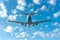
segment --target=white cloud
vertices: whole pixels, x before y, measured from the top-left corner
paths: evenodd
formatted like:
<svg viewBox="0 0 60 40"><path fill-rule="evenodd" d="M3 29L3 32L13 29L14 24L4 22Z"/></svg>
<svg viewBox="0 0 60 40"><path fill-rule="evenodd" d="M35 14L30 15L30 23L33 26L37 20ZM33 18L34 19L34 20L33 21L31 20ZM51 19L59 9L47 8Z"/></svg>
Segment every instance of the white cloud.
<svg viewBox="0 0 60 40"><path fill-rule="evenodd" d="M27 37L25 36L30 36L25 32L21 32L20 35L22 38Z"/></svg>
<svg viewBox="0 0 60 40"><path fill-rule="evenodd" d="M53 14L54 18L56 18L60 17L60 11L57 12Z"/></svg>
<svg viewBox="0 0 60 40"><path fill-rule="evenodd" d="M32 36L30 35L26 32L20 32L20 34L16 33L18 34L14 36L17 36L14 38L26 38L27 37L34 38L38 36L39 36L43 38L47 38L45 37L51 38L58 37L60 34L60 30L59 32L60 28L57 28L52 31L47 33L45 33L41 31L37 31L33 32ZM13 27L11 26L6 26L8 27L4 28L4 31L7 32L12 32L13 31ZM18 28L18 27L17 26L17 28Z"/></svg>
<svg viewBox="0 0 60 40"><path fill-rule="evenodd" d="M26 1L24 0L17 0L18 6L17 4L16 8L22 11L24 11L26 5Z"/></svg>
<svg viewBox="0 0 60 40"><path fill-rule="evenodd" d="M37 32L34 32L32 37L30 38L35 38L39 33L39 31L35 31Z"/></svg>
<svg viewBox="0 0 60 40"><path fill-rule="evenodd" d="M32 1L36 4L41 4L40 0L34 0Z"/></svg>
<svg viewBox="0 0 60 40"><path fill-rule="evenodd" d="M45 25L46 28L48 28L48 25Z"/></svg>
<svg viewBox="0 0 60 40"><path fill-rule="evenodd" d="M40 30L43 30L42 26L41 28L40 26Z"/></svg>
<svg viewBox="0 0 60 40"><path fill-rule="evenodd" d="M60 23L59 26L60 28Z"/></svg>
<svg viewBox="0 0 60 40"><path fill-rule="evenodd" d="M23 28L18 26L17 25L14 29L14 30L19 29L19 32L22 32L23 30Z"/></svg>
<svg viewBox="0 0 60 40"><path fill-rule="evenodd" d="M57 28L52 31L47 33L45 33L41 31L36 31L32 34L34 35L30 37L32 38L36 38L34 37L39 36L43 38L49 37L48 38L58 37L60 34L60 30L59 32L60 28Z"/></svg>
<svg viewBox="0 0 60 40"><path fill-rule="evenodd" d="M44 32L41 32L38 31L34 32L32 37L30 38L35 38L38 34L39 36L44 38L45 36Z"/></svg>
<svg viewBox="0 0 60 40"><path fill-rule="evenodd" d="M55 37L59 37L60 33L59 35L60 31L60 28L57 28L47 34L46 36L52 38ZM47 35L48 35L49 36L47 36Z"/></svg>
<svg viewBox="0 0 60 40"><path fill-rule="evenodd" d="M29 36L29 34L25 32L20 32L20 34L18 36L17 34L15 38L25 38Z"/></svg>
<svg viewBox="0 0 60 40"><path fill-rule="evenodd" d="M26 40L27 40L27 38L23 39Z"/></svg>
<svg viewBox="0 0 60 40"><path fill-rule="evenodd" d="M7 11L5 7L4 3L0 3L0 17L4 17L3 18L7 17Z"/></svg>
<svg viewBox="0 0 60 40"><path fill-rule="evenodd" d="M30 8L34 6L34 4L33 3L29 3L27 7Z"/></svg>
<svg viewBox="0 0 60 40"><path fill-rule="evenodd" d="M26 6L26 1L24 0L17 0L17 3L22 6Z"/></svg>
<svg viewBox="0 0 60 40"><path fill-rule="evenodd" d="M19 38L21 36L19 35L18 35L14 38Z"/></svg>
<svg viewBox="0 0 60 40"><path fill-rule="evenodd" d="M16 17L19 15L9 15L8 20L16 20Z"/></svg>
<svg viewBox="0 0 60 40"><path fill-rule="evenodd" d="M57 33L60 35L60 32Z"/></svg>
<svg viewBox="0 0 60 40"><path fill-rule="evenodd" d="M33 12L35 10L33 8L29 11Z"/></svg>
<svg viewBox="0 0 60 40"><path fill-rule="evenodd" d="M19 31L22 32L23 30L23 28L20 28Z"/></svg>
<svg viewBox="0 0 60 40"><path fill-rule="evenodd" d="M37 31L33 33L34 35L39 34L39 31Z"/></svg>
<svg viewBox="0 0 60 40"><path fill-rule="evenodd" d="M60 24L57 22L54 23L52 23L52 25L57 26Z"/></svg>
<svg viewBox="0 0 60 40"><path fill-rule="evenodd" d="M43 32L39 32L39 35L44 38L45 37L45 33Z"/></svg>
<svg viewBox="0 0 60 40"><path fill-rule="evenodd" d="M52 5L55 5L56 4L56 0L49 0L48 3Z"/></svg>
<svg viewBox="0 0 60 40"><path fill-rule="evenodd" d="M50 33L46 33L47 34L45 34L47 38L49 36L50 38Z"/></svg>
<svg viewBox="0 0 60 40"><path fill-rule="evenodd" d="M57 18L59 15L58 14L54 14L54 18Z"/></svg>
<svg viewBox="0 0 60 40"><path fill-rule="evenodd" d="M38 9L33 13L38 13L39 9Z"/></svg>
<svg viewBox="0 0 60 40"><path fill-rule="evenodd" d="M57 26L58 24L58 22L55 22L54 25Z"/></svg>
<svg viewBox="0 0 60 40"><path fill-rule="evenodd" d="M47 19L50 19L52 17L48 16L47 15Z"/></svg>
<svg viewBox="0 0 60 40"><path fill-rule="evenodd" d="M20 14L20 18L22 15L23 14Z"/></svg>
<svg viewBox="0 0 60 40"><path fill-rule="evenodd" d="M51 38L56 37L57 37L57 34L52 33L51 35L50 33L50 37L53 37Z"/></svg>
<svg viewBox="0 0 60 40"><path fill-rule="evenodd" d="M6 31L4 32L10 32L10 34L13 30L13 27L12 26L8 26L2 30Z"/></svg>
<svg viewBox="0 0 60 40"><path fill-rule="evenodd" d="M25 7L20 5L17 5L16 8L22 11L24 11Z"/></svg>
<svg viewBox="0 0 60 40"><path fill-rule="evenodd" d="M47 6L43 5L40 10L45 10L47 8L45 7Z"/></svg>
<svg viewBox="0 0 60 40"><path fill-rule="evenodd" d="M17 29L21 27L17 26L14 28Z"/></svg>
<svg viewBox="0 0 60 40"><path fill-rule="evenodd" d="M55 28L57 29L53 30L53 32L58 32L59 30L59 28Z"/></svg>
<svg viewBox="0 0 60 40"><path fill-rule="evenodd" d="M17 12L16 8L15 10L14 8L11 12L14 14L18 13Z"/></svg>

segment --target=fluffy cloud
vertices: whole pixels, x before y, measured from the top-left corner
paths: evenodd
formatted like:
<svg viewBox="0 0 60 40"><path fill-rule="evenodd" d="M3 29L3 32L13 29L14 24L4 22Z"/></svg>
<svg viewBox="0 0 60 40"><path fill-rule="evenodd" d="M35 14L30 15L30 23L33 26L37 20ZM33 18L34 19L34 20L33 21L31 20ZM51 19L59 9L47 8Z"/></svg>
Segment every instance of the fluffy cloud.
<svg viewBox="0 0 60 40"><path fill-rule="evenodd" d="M53 37L57 37L57 34L53 33L49 35L51 36L49 37L55 38Z"/></svg>
<svg viewBox="0 0 60 40"><path fill-rule="evenodd" d="M51 32L48 33L49 36L46 36L52 38L54 37L58 37L60 34L59 35L60 30L59 32L60 28L57 28L55 29Z"/></svg>
<svg viewBox="0 0 60 40"><path fill-rule="evenodd" d="M23 28L18 26L17 25L14 29L14 31L17 29L19 29L19 32L22 32L23 30Z"/></svg>
<svg viewBox="0 0 60 40"><path fill-rule="evenodd" d="M60 28L57 28L52 31L47 33L45 33L41 31L36 31L34 32L32 37L30 38L34 38L38 35L43 38L50 37L48 38L58 37L60 34L60 30L59 32Z"/></svg>
<svg viewBox="0 0 60 40"><path fill-rule="evenodd" d="M49 0L48 3L52 5L55 5L56 4L56 0Z"/></svg>
<svg viewBox="0 0 60 40"><path fill-rule="evenodd" d="M60 34L59 35L60 31L59 32L60 28L58 28L54 29L51 33L50 31L50 37L58 37Z"/></svg>
<svg viewBox="0 0 60 40"><path fill-rule="evenodd" d="M38 9L33 13L38 13L39 9Z"/></svg>
<svg viewBox="0 0 60 40"><path fill-rule="evenodd" d="M22 14L20 14L20 17L22 17Z"/></svg>
<svg viewBox="0 0 60 40"><path fill-rule="evenodd" d="M15 10L14 8L11 12L14 14L18 13L17 12L16 8Z"/></svg>
<svg viewBox="0 0 60 40"><path fill-rule="evenodd" d="M20 5L19 5L17 6L16 7L16 8L22 11L24 11L25 7Z"/></svg>
<svg viewBox="0 0 60 40"><path fill-rule="evenodd" d="M55 22L54 25L57 26L58 24L58 22Z"/></svg>
<svg viewBox="0 0 60 40"><path fill-rule="evenodd" d="M34 38L38 35L44 38L45 36L44 32L41 32L38 31L34 32L32 37L30 38Z"/></svg>
<svg viewBox="0 0 60 40"><path fill-rule="evenodd" d="M16 17L19 15L9 15L8 18L8 20L16 20Z"/></svg>
<svg viewBox="0 0 60 40"><path fill-rule="evenodd" d="M17 3L23 6L26 6L26 1L24 0L18 0Z"/></svg>
<svg viewBox="0 0 60 40"><path fill-rule="evenodd" d="M15 7L18 9L24 11L26 5L26 1L24 0L17 0L17 4L19 4Z"/></svg>
<svg viewBox="0 0 60 40"><path fill-rule="evenodd" d="M23 32L23 31L18 34L18 32L16 36L15 34L16 37L14 38L27 38L25 37L36 38L34 37L39 36L43 38L49 37L50 38L58 37L60 34L60 30L59 32L60 28L57 28L52 31L48 33L45 33L41 31L36 31L32 33L32 36L26 32ZM7 32L12 32L13 31L13 27L11 26L6 26L8 27L4 28L4 31Z"/></svg>
<svg viewBox="0 0 60 40"><path fill-rule="evenodd" d="M12 32L13 28L12 26L6 26L8 27L4 28L4 31L7 32Z"/></svg>
<svg viewBox="0 0 60 40"><path fill-rule="evenodd" d="M33 8L29 11L33 12L35 10Z"/></svg>
<svg viewBox="0 0 60 40"><path fill-rule="evenodd" d="M40 0L34 0L32 1L36 4L41 4Z"/></svg>
<svg viewBox="0 0 60 40"><path fill-rule="evenodd" d="M27 38L23 39L26 40L27 40Z"/></svg>
<svg viewBox="0 0 60 40"><path fill-rule="evenodd" d="M22 32L21 34L20 32L21 37L24 37L29 36L26 32Z"/></svg>
<svg viewBox="0 0 60 40"><path fill-rule="evenodd" d="M51 17L49 16L47 16L47 19L51 19Z"/></svg>
<svg viewBox="0 0 60 40"><path fill-rule="evenodd" d="M59 28L55 28L57 29L53 30L53 32L59 32Z"/></svg>
<svg viewBox="0 0 60 40"><path fill-rule="evenodd" d="M20 38L18 37L24 38L29 36L29 34L25 32L22 32L18 35L16 35L16 38Z"/></svg>
<svg viewBox="0 0 60 40"><path fill-rule="evenodd" d="M54 18L58 18L60 15L60 11L57 12L53 14Z"/></svg>
<svg viewBox="0 0 60 40"><path fill-rule="evenodd" d="M1 3L0 4L0 17L4 17L3 18L7 17L7 11L3 2Z"/></svg>
<svg viewBox="0 0 60 40"><path fill-rule="evenodd" d="M40 10L45 10L47 8L45 7L47 6L43 5Z"/></svg>
<svg viewBox="0 0 60 40"><path fill-rule="evenodd" d="M44 38L45 37L45 33L43 32L39 32L39 35Z"/></svg>

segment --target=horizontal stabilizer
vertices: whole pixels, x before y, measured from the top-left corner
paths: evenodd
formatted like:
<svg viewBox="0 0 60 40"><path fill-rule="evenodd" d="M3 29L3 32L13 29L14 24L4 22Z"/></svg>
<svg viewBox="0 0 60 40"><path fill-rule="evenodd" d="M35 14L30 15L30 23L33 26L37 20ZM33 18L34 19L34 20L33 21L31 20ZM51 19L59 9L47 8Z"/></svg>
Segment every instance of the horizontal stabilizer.
<svg viewBox="0 0 60 40"><path fill-rule="evenodd" d="M30 14L26 13L22 13L20 14L29 15L34 15L38 13L32 13Z"/></svg>

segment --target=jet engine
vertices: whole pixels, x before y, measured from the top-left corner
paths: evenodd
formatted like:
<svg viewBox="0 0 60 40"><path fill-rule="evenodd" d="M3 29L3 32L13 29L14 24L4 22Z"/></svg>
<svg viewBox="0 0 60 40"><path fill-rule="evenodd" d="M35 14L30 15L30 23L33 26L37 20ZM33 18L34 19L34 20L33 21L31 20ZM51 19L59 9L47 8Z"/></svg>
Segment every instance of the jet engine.
<svg viewBox="0 0 60 40"><path fill-rule="evenodd" d="M38 23L35 24L38 25Z"/></svg>
<svg viewBox="0 0 60 40"><path fill-rule="evenodd" d="M24 25L24 23L21 24Z"/></svg>

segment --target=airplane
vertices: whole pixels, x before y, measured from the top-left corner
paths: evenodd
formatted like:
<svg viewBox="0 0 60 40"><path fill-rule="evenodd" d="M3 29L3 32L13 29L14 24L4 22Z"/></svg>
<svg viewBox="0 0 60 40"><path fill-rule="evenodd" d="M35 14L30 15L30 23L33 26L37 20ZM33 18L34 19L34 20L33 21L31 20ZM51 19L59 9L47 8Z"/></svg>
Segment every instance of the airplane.
<svg viewBox="0 0 60 40"><path fill-rule="evenodd" d="M22 13L20 14L28 15L28 22L22 22L16 21L8 20L8 22L12 22L24 25L26 26L26 24L28 24L30 28L30 24L31 26L33 23L33 27L35 23L36 26L38 23L42 23L52 21L50 19L46 20L38 21L32 22L32 15L38 14L36 13L29 14L27 13Z"/></svg>

